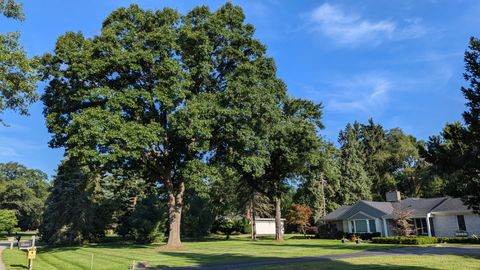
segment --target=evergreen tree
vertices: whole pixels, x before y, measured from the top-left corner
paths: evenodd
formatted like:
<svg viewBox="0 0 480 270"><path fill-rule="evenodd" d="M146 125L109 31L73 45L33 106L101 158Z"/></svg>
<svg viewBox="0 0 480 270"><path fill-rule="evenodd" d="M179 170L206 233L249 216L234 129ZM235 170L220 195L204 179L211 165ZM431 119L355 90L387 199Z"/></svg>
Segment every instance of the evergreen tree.
<svg viewBox="0 0 480 270"><path fill-rule="evenodd" d="M322 140L320 143L320 150L314 160L309 166L308 170L302 175L302 180L298 188L294 197L294 202L307 205L312 209L313 213L312 217L315 223L325 214L334 210L339 207L338 193L340 192L340 181L341 177L339 167L339 151L333 144Z"/></svg>
<svg viewBox="0 0 480 270"><path fill-rule="evenodd" d="M480 213L480 39L472 37L468 49L465 53L465 66L466 70L463 77L469 82L469 86L461 89L467 101L467 110L462 114L466 125L466 131L463 138L464 143L468 146L465 157L463 158L465 171L466 175L465 179L465 186L463 190L463 198L466 204L470 206L475 212Z"/></svg>
<svg viewBox="0 0 480 270"><path fill-rule="evenodd" d="M365 155L365 164L364 168L372 183L372 198L376 200L382 200L386 191L392 188L390 183L387 182L389 178L387 174L390 173L386 170L384 161L388 155L386 149L386 133L382 126L378 124L375 124L372 118L370 118L367 125L361 125L361 142L362 142Z"/></svg>
<svg viewBox="0 0 480 270"><path fill-rule="evenodd" d="M68 243L66 244L81 243L86 240L97 240L104 236L108 224L110 224L113 212L105 201L104 191L102 179L98 174L91 172L87 167L79 167L74 160L69 159L62 162L54 179L52 188L45 207L43 222L40 231L43 240L48 243L53 244Z"/></svg>
<svg viewBox="0 0 480 270"><path fill-rule="evenodd" d="M364 168L365 160L365 154L363 146L360 141L361 131L360 125L358 122L354 122L352 126L349 122L344 131L341 131L339 135L340 151L340 169L341 175L339 199L341 205L345 205L352 204L359 200L371 200L372 198L371 190L372 186L372 182L369 178Z"/></svg>

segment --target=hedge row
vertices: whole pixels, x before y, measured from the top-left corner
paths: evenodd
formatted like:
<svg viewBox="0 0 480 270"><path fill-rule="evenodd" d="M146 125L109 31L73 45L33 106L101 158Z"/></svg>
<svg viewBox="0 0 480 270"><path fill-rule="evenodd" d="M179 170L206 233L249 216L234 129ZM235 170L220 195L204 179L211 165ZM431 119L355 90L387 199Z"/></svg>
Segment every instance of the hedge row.
<svg viewBox="0 0 480 270"><path fill-rule="evenodd" d="M372 238L372 242L374 243L381 244L402 244L417 245L434 244L438 243L438 238L434 237L407 237L395 236L392 236L388 237L376 237Z"/></svg>
<svg viewBox="0 0 480 270"><path fill-rule="evenodd" d="M417 245L421 245L441 243L463 243L476 244L480 244L480 238L468 237L455 237L451 238L445 237L409 237L393 236L388 237L373 237L372 240L373 243L382 244L402 244Z"/></svg>
<svg viewBox="0 0 480 270"><path fill-rule="evenodd" d="M454 237L450 238L446 237L441 237L437 239L439 243L445 243L443 242L450 243L461 243L476 244L480 244L480 238L478 237Z"/></svg>

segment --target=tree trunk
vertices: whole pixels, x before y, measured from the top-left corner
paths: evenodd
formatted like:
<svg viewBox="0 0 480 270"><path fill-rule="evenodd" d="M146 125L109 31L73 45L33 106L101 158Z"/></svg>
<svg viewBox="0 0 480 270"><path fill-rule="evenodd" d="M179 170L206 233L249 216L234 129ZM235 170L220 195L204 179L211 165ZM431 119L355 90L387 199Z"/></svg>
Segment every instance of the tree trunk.
<svg viewBox="0 0 480 270"><path fill-rule="evenodd" d="M278 241L284 241L282 229L281 212L281 200L279 194L275 195L275 223L276 235L275 239Z"/></svg>
<svg viewBox="0 0 480 270"><path fill-rule="evenodd" d="M168 198L169 214L169 234L168 241L165 247L168 248L183 248L181 241L180 233L181 217L183 206L183 198L185 187L183 180L179 185L179 190L175 193L173 189L168 188L168 194L169 200Z"/></svg>
<svg viewBox="0 0 480 270"><path fill-rule="evenodd" d="M255 218L256 220L255 211L256 205L255 192L252 193L251 211L251 222L252 226L251 235L252 240L256 240L256 223Z"/></svg>

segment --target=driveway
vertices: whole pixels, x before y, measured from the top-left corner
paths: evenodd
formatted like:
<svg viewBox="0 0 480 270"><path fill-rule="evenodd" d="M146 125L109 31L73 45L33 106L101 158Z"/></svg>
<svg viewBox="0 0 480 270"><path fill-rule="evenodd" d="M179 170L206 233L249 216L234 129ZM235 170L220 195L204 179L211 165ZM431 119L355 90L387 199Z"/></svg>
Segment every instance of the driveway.
<svg viewBox="0 0 480 270"><path fill-rule="evenodd" d="M418 255L457 255L480 256L480 247L472 247L412 247L398 248L381 251L368 251L348 254L326 255L311 257L285 258L236 263L232 264L222 264L206 266L190 267L184 267L162 268L163 269L181 269L185 270L200 269L214 270L233 269L240 269L254 267L280 264L291 263L298 263L313 262L326 259L333 260L348 258L368 257L377 256L395 256Z"/></svg>
<svg viewBox="0 0 480 270"><path fill-rule="evenodd" d="M2 242L0 242L0 270L6 270L6 266L4 264L2 260L2 253L4 249L8 246L8 243Z"/></svg>

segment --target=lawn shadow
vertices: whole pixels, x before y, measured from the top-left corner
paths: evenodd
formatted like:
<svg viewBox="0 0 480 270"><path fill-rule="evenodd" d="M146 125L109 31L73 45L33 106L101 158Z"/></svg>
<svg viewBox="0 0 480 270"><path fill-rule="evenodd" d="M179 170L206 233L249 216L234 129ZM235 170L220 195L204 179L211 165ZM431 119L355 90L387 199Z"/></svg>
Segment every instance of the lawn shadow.
<svg viewBox="0 0 480 270"><path fill-rule="evenodd" d="M16 264L11 264L13 265L9 265L9 267L14 267L14 269L27 269L28 267L24 265Z"/></svg>
<svg viewBox="0 0 480 270"><path fill-rule="evenodd" d="M148 269L157 270L169 269L172 270L203 269L212 270L235 269L312 269L345 269L349 270L358 269L396 270L404 269L425 270L432 270L436 268L414 266L404 265L400 266L387 264L364 264L366 265L351 264L347 262L320 257L279 258L266 257L256 256L250 256L226 253L222 254L211 255L196 253L174 252L161 252L163 254L181 259L197 265L188 267L170 267L167 265L155 265Z"/></svg>

